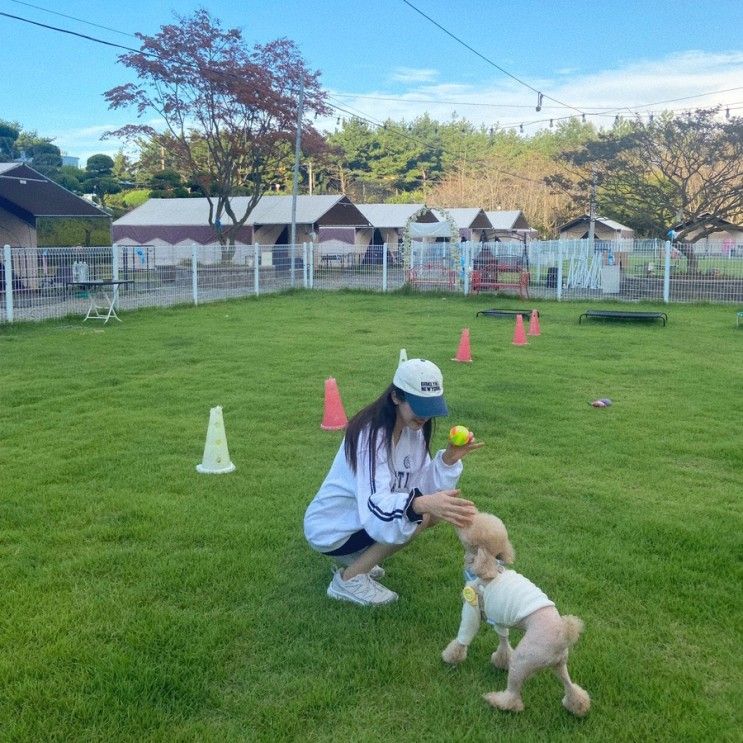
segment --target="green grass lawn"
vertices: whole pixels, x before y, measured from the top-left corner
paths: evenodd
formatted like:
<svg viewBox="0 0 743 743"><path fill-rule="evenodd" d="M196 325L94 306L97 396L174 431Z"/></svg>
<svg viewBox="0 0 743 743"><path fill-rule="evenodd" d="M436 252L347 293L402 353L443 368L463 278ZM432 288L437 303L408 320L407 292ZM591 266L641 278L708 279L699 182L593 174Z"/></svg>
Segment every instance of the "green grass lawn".
<svg viewBox="0 0 743 743"><path fill-rule="evenodd" d="M668 310L669 324L577 323L587 303L540 303L542 335L523 347L512 346L513 321L474 316L479 309L524 305L509 299L301 292L234 302L123 314L123 323L82 324L79 319L0 327L0 586L0 739L11 741L738 741L741 728L741 544L743 335L730 308L709 306L634 307ZM488 708L480 694L503 688L506 675L488 665L497 636L483 627L464 665L452 671L439 656L459 625L462 553L452 528L441 524L388 562L386 584L401 595L398 604L369 610L326 598L331 567L302 540L302 517L340 443L342 433L321 431L324 379L335 376L348 415L373 399L391 379L401 346L442 366L451 415L434 434L437 449L453 423L468 425L488 445L465 462L462 493L505 520L517 553L516 566L554 599L560 611L583 617L587 630L571 655L570 673L594 698L591 714L579 721L562 709L560 683L548 673L528 681L520 716ZM210 407L222 405L235 473L198 475ZM473 364L452 363L463 327L470 327ZM595 410L589 401L612 397L613 407Z"/></svg>

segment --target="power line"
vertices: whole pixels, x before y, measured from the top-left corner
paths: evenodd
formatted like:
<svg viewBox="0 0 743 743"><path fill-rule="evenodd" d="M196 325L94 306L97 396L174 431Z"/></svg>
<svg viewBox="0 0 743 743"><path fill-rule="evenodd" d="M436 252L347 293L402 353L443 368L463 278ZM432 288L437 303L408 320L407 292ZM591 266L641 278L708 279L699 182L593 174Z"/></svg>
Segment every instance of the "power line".
<svg viewBox="0 0 743 743"><path fill-rule="evenodd" d="M396 101L404 103L423 103L465 106L499 108L525 108L532 109L534 105L524 104L495 104L480 102L456 101L437 99L420 99L404 97L393 97L375 96L363 94L351 94L335 92L333 95L340 98L355 98L367 100L392 101ZM559 109L564 109L564 106L560 106Z"/></svg>
<svg viewBox="0 0 743 743"><path fill-rule="evenodd" d="M11 14L0 11L0 16L23 22L43 28L74 36L97 43L131 52L151 55L149 53L94 37L74 31L46 24Z"/></svg>
<svg viewBox="0 0 743 743"><path fill-rule="evenodd" d="M86 40L137 53L149 54L149 56L159 57L155 54L143 52L139 50L110 42L94 37L69 30L34 21L7 13L0 12L0 16L6 17L24 22L47 29L69 34ZM393 131L399 135L423 145L426 149L430 149L430 145L400 130L396 127ZM338 110L358 118L364 118L333 104L329 104L333 109ZM522 176L504 171L497 171L515 178L520 178L531 182L538 183ZM383 123L375 122L367 118L365 120L372 125L384 127Z"/></svg>
<svg viewBox="0 0 743 743"><path fill-rule="evenodd" d="M133 48L67 29L54 26L0 11L0 16L16 20L46 29L66 34L118 49L159 59L156 53ZM400 136L422 145L427 150L433 149L428 143L405 132L397 126L391 128L382 122L376 121L361 112L357 113L332 103L328 102L329 107L355 118L365 121L373 126L384 128ZM402 0L408 5L486 61L533 91L543 94L486 58L477 52L412 5L408 0ZM628 107L619 107L601 112L585 112L548 96L543 96L557 103L564 108L570 108L579 112L585 121L585 115L598 116L607 116L624 109L634 116L640 116ZM499 129L510 129L519 128L522 132L524 127L549 121L551 126L554 122L575 118L571 116L556 117L511 125L499 125ZM540 185L544 183L505 170L494 168L493 171L511 177ZM664 102L671 102L690 99L720 92L728 92L743 89L743 86L720 91L715 91L677 99L671 99ZM134 35L69 16L65 17L124 35ZM65 15L17 0L12 0L13 2L60 15ZM221 70L222 75L236 78L236 74ZM643 104L637 108L660 104L662 101L652 104ZM733 104L729 104L728 110L738 110L732 108ZM468 105L461 102L454 105Z"/></svg>
<svg viewBox="0 0 743 743"><path fill-rule="evenodd" d="M623 110L633 116L639 116L638 109L666 103L688 100L704 96L741 90L742 86L717 91L710 91L688 96L629 106L606 107L601 111L586 109L580 109L545 95L543 97L553 101L563 108L569 108L580 113L585 121L585 116L607 116ZM0 16L6 17L50 30L74 36L110 47L159 59L155 53L133 48L74 31L36 21L0 11ZM522 104L493 104L458 101L436 101L379 97L336 93L336 97L350 97L367 98L371 100L395 100L403 102L415 102L450 105L514 108L520 107L531 108ZM12 2L63 17L126 36L137 38L134 34L87 21L83 19L57 12L20 0L10 0ZM534 88L494 63L466 44L406 0L404 2L483 59L531 90L539 92ZM519 129L523 132L524 127L557 122L572 119L573 115L550 117L526 121L516 124L498 125L502 129ZM233 73L222 71L223 76L236 77ZM342 108L330 104L332 108L343 111Z"/></svg>
<svg viewBox="0 0 743 743"><path fill-rule="evenodd" d="M401 0L407 5L441 30L446 34L480 58L484 61L500 71L523 86L538 94L538 99L537 110L541 110L541 103L543 98L549 99L563 107L568 108L583 113L580 109L543 93L509 71L494 62L472 47L407 0Z"/></svg>
<svg viewBox="0 0 743 743"><path fill-rule="evenodd" d="M369 118L365 115L360 115L336 105L330 104L334 109L348 114L354 118L361 120L376 127L383 128L399 136L421 145L425 150L434 151L433 146L421 139L405 132L396 126L393 128L389 127L384 123L377 122ZM513 178L545 187L547 186L543 182L532 179L525 176L498 168L491 167L490 170Z"/></svg>
<svg viewBox="0 0 743 743"><path fill-rule="evenodd" d="M136 38L136 35L113 28L94 23L86 20L52 10L20 0L10 0L11 2L45 12L54 15L62 17L115 33L126 36Z"/></svg>

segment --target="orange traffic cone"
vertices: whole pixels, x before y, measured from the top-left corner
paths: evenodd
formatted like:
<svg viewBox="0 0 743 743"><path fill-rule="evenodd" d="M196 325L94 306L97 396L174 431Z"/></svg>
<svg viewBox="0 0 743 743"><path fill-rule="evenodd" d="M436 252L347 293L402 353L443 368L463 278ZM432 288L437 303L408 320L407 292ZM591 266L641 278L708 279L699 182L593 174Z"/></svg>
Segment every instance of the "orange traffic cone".
<svg viewBox="0 0 743 743"><path fill-rule="evenodd" d="M325 382L324 409L323 418L321 428L325 430L339 430L345 428L348 421L343 406L335 378L328 378Z"/></svg>
<svg viewBox="0 0 743 743"><path fill-rule="evenodd" d="M458 348L456 355L452 360L458 362L471 363L472 361L470 346L470 340L469 329L466 328L462 331Z"/></svg>
<svg viewBox="0 0 743 743"><path fill-rule="evenodd" d="M516 317L516 323L513 338L513 344L521 346L527 344L527 340L523 321L523 317L520 313Z"/></svg>
<svg viewBox="0 0 743 743"><path fill-rule="evenodd" d="M529 324L528 335L533 336L540 336L540 331L539 318L538 311L534 309L531 314Z"/></svg>

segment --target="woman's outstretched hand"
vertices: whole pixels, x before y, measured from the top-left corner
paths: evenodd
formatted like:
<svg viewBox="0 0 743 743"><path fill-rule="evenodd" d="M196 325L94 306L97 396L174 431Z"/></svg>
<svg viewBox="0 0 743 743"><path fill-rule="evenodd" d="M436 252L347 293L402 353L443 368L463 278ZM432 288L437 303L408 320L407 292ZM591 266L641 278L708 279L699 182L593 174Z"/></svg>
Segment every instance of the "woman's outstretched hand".
<svg viewBox="0 0 743 743"><path fill-rule="evenodd" d="M478 442L474 437L467 443L458 447L450 443L449 443L443 455L443 460L446 465L451 466L471 452L476 450L485 446L485 442Z"/></svg>
<svg viewBox="0 0 743 743"><path fill-rule="evenodd" d="M445 490L417 497L413 503L413 510L417 513L423 515L430 514L432 524L440 520L446 521L457 527L465 527L469 525L477 511L475 505L470 501L459 497L459 490Z"/></svg>

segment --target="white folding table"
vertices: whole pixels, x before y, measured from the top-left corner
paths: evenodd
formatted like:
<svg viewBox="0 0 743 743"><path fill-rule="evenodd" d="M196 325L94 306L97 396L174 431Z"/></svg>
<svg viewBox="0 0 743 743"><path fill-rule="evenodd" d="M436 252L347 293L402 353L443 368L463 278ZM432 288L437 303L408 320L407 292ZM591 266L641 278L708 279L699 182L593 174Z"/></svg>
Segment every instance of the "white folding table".
<svg viewBox="0 0 743 743"><path fill-rule="evenodd" d="M89 306L83 322L89 319L103 320L104 324L112 317L121 322L116 312L115 306L118 299L118 293L120 285L133 284L133 280L92 280L84 281L69 282L67 286L86 292L89 302Z"/></svg>

